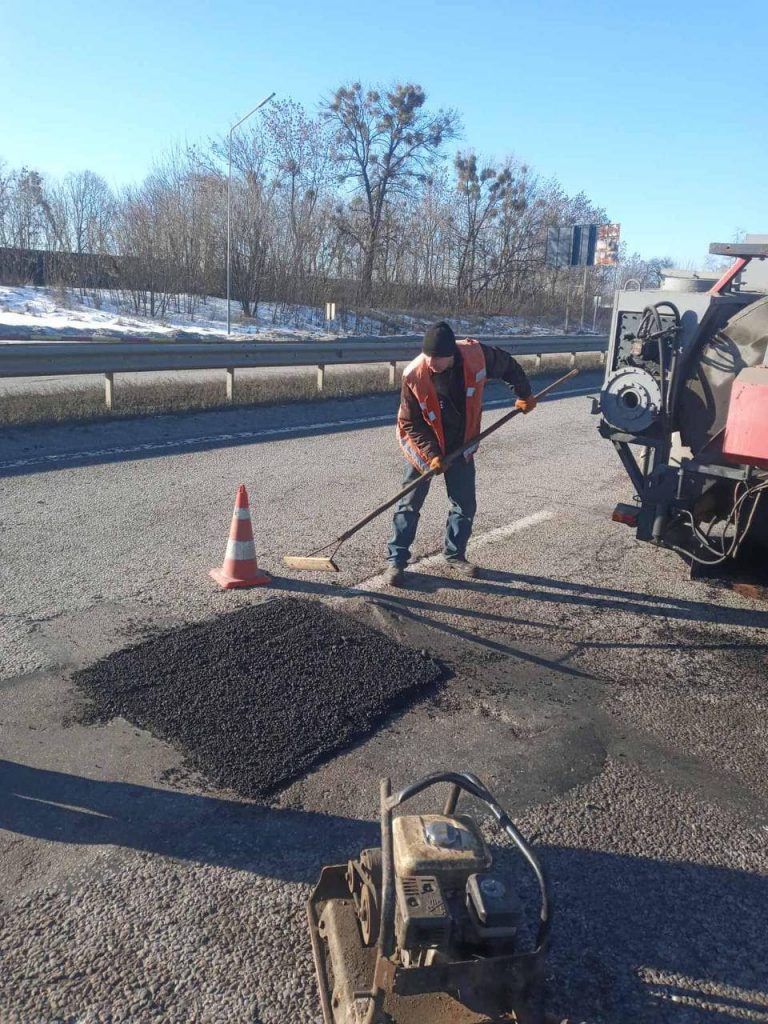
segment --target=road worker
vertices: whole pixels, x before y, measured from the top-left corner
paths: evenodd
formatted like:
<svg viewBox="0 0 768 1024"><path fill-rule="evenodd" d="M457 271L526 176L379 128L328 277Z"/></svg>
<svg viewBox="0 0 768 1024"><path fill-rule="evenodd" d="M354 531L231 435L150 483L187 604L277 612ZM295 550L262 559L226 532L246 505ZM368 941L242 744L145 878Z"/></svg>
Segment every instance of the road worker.
<svg viewBox="0 0 768 1024"><path fill-rule="evenodd" d="M476 509L475 469L472 451L467 453L445 468L444 457L480 432L484 385L487 379L501 379L513 388L517 396L516 407L525 414L537 406L528 378L516 360L504 350L469 339L457 341L449 323L440 321L429 328L424 337L422 351L404 370L397 422L397 435L401 450L408 463L403 482L404 486L431 469L444 474L450 505L442 553L449 568L467 577L478 576L477 568L465 558ZM394 509L393 534L388 546L388 584L398 587L407 586L406 569L415 537L421 509L431 484L431 478L401 499Z"/></svg>

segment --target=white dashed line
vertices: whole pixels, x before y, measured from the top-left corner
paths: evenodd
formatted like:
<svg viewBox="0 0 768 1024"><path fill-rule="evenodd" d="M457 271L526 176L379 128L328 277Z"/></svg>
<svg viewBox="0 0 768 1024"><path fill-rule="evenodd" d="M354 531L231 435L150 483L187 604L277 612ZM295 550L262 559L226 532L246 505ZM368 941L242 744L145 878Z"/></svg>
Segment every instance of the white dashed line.
<svg viewBox="0 0 768 1024"><path fill-rule="evenodd" d="M501 540L553 518L555 513L550 510L541 510L504 526L493 529L472 538L468 546L468 553L472 553L479 548L494 541ZM409 569L420 569L427 568L444 563L443 555L438 553L423 557L410 563ZM376 589L384 585L386 580L386 573L382 573L354 585L351 589Z"/></svg>
<svg viewBox="0 0 768 1024"><path fill-rule="evenodd" d="M374 424L386 425L393 422L393 415L389 413L376 416L302 424L251 431L236 432L146 443L130 446L50 454L0 463L0 472L21 468L119 456L141 455L145 453L229 442L237 440L244 441L288 435L308 431L315 431L337 428L359 427ZM596 391L592 388L558 392L559 397L586 395ZM486 403L486 409L508 406L508 399Z"/></svg>

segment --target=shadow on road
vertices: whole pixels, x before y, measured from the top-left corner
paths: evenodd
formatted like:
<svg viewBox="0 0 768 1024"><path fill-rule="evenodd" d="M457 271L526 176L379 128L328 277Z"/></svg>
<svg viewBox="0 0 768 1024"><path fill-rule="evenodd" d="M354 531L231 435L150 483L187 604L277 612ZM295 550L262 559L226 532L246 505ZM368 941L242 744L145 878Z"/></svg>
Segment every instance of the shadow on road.
<svg viewBox="0 0 768 1024"><path fill-rule="evenodd" d="M606 1020L618 1024L664 1022L683 1024L768 1020L768 931L763 925L768 906L768 878L746 872L690 863L669 863L646 858L560 847L544 847L541 853L555 892L556 912L550 974L553 978L553 1001L558 1011L574 1020Z"/></svg>
<svg viewBox="0 0 768 1024"><path fill-rule="evenodd" d="M503 643L444 622L428 613L451 615L474 621L543 628L549 633L562 632L566 641L571 628L526 617L517 617L451 604L424 600L423 596L439 589L474 593L590 608L611 609L666 619L768 629L768 611L735 608L702 602L585 585L544 577L535 577L484 569L481 578L472 580L458 579L414 572L412 585L407 590L350 588L305 579L274 577L273 587L287 592L324 597L363 597L391 608L420 623L498 654L519 658L563 674L586 679L595 678L565 663L577 652L588 647L667 647L678 650L686 645L673 641L668 644L592 642L571 643L561 659L546 658L508 643ZM706 644L696 639L693 648L759 650L768 649L768 645L743 642Z"/></svg>
<svg viewBox="0 0 768 1024"><path fill-rule="evenodd" d="M648 616L731 625L768 628L768 611L735 608L711 603L625 590L601 587L574 582L487 569L483 569L481 581L459 581L460 586L492 593L548 603L568 604L585 607L618 610ZM525 585L524 589L516 584Z"/></svg>
<svg viewBox="0 0 768 1024"><path fill-rule="evenodd" d="M378 828L375 823L304 811L278 810L252 803L154 788L122 782L105 782L0 760L0 829L59 843L112 845L198 862L260 873L288 881L313 882L318 871L317 850L348 860L349 851L377 841Z"/></svg>
<svg viewBox="0 0 768 1024"><path fill-rule="evenodd" d="M405 590L394 591L390 589L375 592L356 589L350 592L390 601L400 601L419 607L419 599L413 595L438 589L480 593L541 603L623 611L645 616L693 622L710 623L768 629L768 610L728 606L655 594L601 587L549 577L532 576L483 568L478 579L462 579L413 572L413 585ZM562 629L555 624L514 618L435 603L434 609L464 616L545 626L549 630ZM319 586L321 592L339 596L341 588ZM300 586L304 581L279 581ZM750 644L735 645L753 648L761 646Z"/></svg>
<svg viewBox="0 0 768 1024"><path fill-rule="evenodd" d="M540 845L540 852L553 887L556 908L550 969L550 999L553 1009L579 1019L685 1024L711 1019L719 1021L765 1020L768 1012L765 966L768 961L768 878L746 872L690 863L672 863L593 850ZM372 822L310 812L278 809L118 782L103 782L0 760L0 825L12 833L57 843L111 845L303 883L315 882L322 863L344 862L361 848L378 842L378 827Z"/></svg>
<svg viewBox="0 0 768 1024"><path fill-rule="evenodd" d="M391 590L375 591L363 589L343 590L336 586L309 581L289 578L273 577L272 587L292 593L321 596L366 598L406 616L417 624L429 627L457 639L468 642L497 654L515 658L561 674L586 679L593 677L565 664L513 645L492 640L475 633L441 621L424 613L433 612L508 624L555 628L546 623L500 615L490 614L461 607L428 602L413 596L415 587L406 594L401 591L396 593ZM428 590L443 586L462 586L461 582L419 574L420 587Z"/></svg>

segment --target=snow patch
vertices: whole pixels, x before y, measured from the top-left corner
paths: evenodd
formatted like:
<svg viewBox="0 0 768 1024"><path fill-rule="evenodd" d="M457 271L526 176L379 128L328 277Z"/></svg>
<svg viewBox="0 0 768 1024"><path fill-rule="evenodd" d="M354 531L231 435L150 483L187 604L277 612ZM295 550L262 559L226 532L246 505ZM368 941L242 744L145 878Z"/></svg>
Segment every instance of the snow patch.
<svg viewBox="0 0 768 1024"><path fill-rule="evenodd" d="M138 315L130 303L109 290L91 291L83 295L75 289L25 286L0 286L0 339L22 338L46 340L60 334L63 340L92 335L124 338L140 337L161 340L211 340L226 337L226 300L215 296L199 301L195 313L184 312L184 307L191 305L185 296L173 296L173 306L162 318ZM320 307L259 302L256 315L246 320L240 318L238 305L232 305L232 334L240 338L285 339L322 339L348 335L376 336L398 334L421 334L435 317L385 311L367 316L343 314L330 330ZM448 318L458 336L489 335L544 335L558 331L557 327L517 316L498 315L472 318Z"/></svg>

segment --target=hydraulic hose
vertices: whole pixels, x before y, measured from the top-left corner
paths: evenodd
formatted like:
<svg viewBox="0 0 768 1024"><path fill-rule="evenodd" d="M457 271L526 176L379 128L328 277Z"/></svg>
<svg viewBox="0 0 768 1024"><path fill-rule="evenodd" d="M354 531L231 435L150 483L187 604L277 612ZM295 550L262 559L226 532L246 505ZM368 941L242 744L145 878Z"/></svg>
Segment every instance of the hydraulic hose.
<svg viewBox="0 0 768 1024"><path fill-rule="evenodd" d="M677 333L680 327L681 320L678 308L671 302L665 300L644 308L637 332L638 339L645 341L656 340L658 345L660 376L661 406L663 416L667 418L671 416L669 397L670 392L674 393L672 386L671 372L672 366L668 366L666 362L665 343L668 337ZM663 326L661 308L667 308L674 319L674 324L668 328Z"/></svg>
<svg viewBox="0 0 768 1024"><path fill-rule="evenodd" d="M725 529L732 525L733 535L727 547L725 536L723 536L723 547L718 551L710 542L711 527L707 534L702 533L697 527L691 512L686 509L679 510L679 515L688 518L692 536L715 558L704 558L694 553L667 542L669 547L700 565L711 566L721 564L731 558L735 558L743 542L750 530L758 506L764 493L768 488L768 482L764 482L750 488L746 488L735 500L730 512L725 520ZM741 524L742 513L746 500L751 497L753 501L745 525Z"/></svg>

